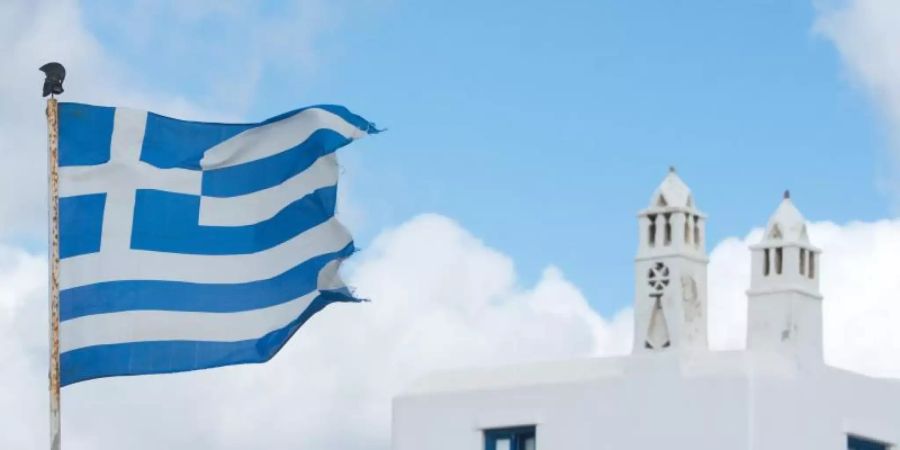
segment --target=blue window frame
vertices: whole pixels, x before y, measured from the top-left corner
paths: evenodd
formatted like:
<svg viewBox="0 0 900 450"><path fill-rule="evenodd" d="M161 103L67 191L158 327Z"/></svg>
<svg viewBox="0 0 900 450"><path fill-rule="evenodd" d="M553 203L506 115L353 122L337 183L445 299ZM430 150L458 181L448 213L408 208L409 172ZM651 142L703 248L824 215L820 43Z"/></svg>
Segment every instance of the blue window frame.
<svg viewBox="0 0 900 450"><path fill-rule="evenodd" d="M504 428L490 429L484 430L485 444L485 450L536 450L535 425Z"/></svg>
<svg viewBox="0 0 900 450"><path fill-rule="evenodd" d="M848 436L847 443L847 450L889 450L890 446L888 444L863 438L855 436Z"/></svg>

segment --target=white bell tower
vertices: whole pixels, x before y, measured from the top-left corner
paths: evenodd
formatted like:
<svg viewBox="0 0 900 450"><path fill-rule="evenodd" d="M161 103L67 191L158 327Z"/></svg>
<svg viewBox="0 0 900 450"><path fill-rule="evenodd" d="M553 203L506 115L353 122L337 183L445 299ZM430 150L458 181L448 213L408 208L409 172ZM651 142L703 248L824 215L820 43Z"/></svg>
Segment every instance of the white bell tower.
<svg viewBox="0 0 900 450"><path fill-rule="evenodd" d="M690 189L671 167L668 174L653 194L649 207L639 213L640 240L635 265L635 328L634 353L651 352L672 349L707 351L707 259L705 251L705 216L696 208Z"/></svg>
<svg viewBox="0 0 900 450"><path fill-rule="evenodd" d="M822 313L819 280L820 250L812 245L807 234L806 220L790 199L789 192L785 192L784 199L769 220L763 239L760 243L751 247L752 255L751 286L748 292L748 350L770 350L802 356L809 356L820 361L822 357Z"/></svg>

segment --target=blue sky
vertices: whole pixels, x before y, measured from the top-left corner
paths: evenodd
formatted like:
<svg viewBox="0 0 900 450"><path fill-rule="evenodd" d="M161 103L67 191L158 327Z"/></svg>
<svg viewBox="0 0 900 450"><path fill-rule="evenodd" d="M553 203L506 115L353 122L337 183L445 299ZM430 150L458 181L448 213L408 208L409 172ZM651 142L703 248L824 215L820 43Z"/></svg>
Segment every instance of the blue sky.
<svg viewBox="0 0 900 450"><path fill-rule="evenodd" d="M305 40L299 45L246 36L291 11L292 6L273 2L238 19L206 15L200 21L159 8L147 13L148 28L124 34L122 15L146 13L132 5L104 1L85 6L84 20L106 51L142 74L135 87L181 96L223 116L256 120L311 103L341 103L390 130L345 150L345 188L362 218L352 225L363 250L378 232L426 211L450 216L488 244L513 258L525 284L533 283L546 265L555 264L579 287L597 310L605 315L631 303L632 260L636 244L635 214L672 164L693 189L700 207L710 216L708 249L727 236L741 236L765 222L785 188L790 188L799 207L813 221L877 220L891 215L891 199L879 186L888 160L887 138L870 102L848 77L834 44L813 30L817 11L807 0L736 2L623 2L613 1L429 2L374 1L316 4L298 12L311 20L284 24ZM159 21L181 24L173 32Z"/></svg>

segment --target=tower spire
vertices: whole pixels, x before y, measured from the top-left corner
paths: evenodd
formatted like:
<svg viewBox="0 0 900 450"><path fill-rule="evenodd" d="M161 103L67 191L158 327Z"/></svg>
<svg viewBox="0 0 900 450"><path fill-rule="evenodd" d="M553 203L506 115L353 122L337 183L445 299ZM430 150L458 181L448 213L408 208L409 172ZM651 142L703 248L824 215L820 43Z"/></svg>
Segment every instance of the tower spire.
<svg viewBox="0 0 900 450"><path fill-rule="evenodd" d="M752 350L764 350L785 351L814 357L821 361L822 342L821 327L821 296L819 292L819 275L818 271L820 250L812 245L808 236L806 220L791 200L789 191L785 191L784 197L776 210L769 219L764 236L758 244L751 246L752 256L751 286L748 292L748 348Z"/></svg>
<svg viewBox="0 0 900 450"><path fill-rule="evenodd" d="M705 216L696 207L691 190L677 174L674 167L670 166L669 171L652 195L648 207L639 213L640 240L635 265L636 272L635 309L635 352L659 351L665 349L707 349L706 294Z"/></svg>

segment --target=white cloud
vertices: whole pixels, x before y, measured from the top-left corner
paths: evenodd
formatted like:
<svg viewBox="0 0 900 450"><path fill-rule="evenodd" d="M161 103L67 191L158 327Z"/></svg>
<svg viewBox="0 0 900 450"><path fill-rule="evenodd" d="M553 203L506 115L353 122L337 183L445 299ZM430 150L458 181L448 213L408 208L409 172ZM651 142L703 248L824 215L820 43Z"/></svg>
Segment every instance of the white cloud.
<svg viewBox="0 0 900 450"><path fill-rule="evenodd" d="M900 321L900 278L895 271L900 261L900 220L885 220L871 223L854 222L844 225L822 222L809 224L810 239L824 251L821 261L821 291L825 297L823 305L824 315L823 331L826 360L829 364L877 376L900 377L900 331L896 326ZM719 244L711 253L710 274L710 331L712 344L718 349L732 349L745 347L747 301L744 291L749 287L750 265L749 245L758 242L762 235L762 229L756 229L743 239L730 238Z"/></svg>
<svg viewBox="0 0 900 450"><path fill-rule="evenodd" d="M884 185L898 200L897 204L900 209L900 164L900 112L900 24L900 2L893 0L813 0L817 7L816 31L832 41L840 53L852 77L862 86L886 117L895 158L892 173L885 174Z"/></svg>
<svg viewBox="0 0 900 450"><path fill-rule="evenodd" d="M708 270L709 324L710 347L717 350L729 350L746 348L747 301L745 291L749 287L750 273L750 252L747 245L758 243L762 235L762 230L754 230L745 238L728 238L719 243L709 254L710 262Z"/></svg>
<svg viewBox="0 0 900 450"><path fill-rule="evenodd" d="M37 424L47 422L45 396L39 395L46 391L46 363L43 357L47 350L47 326L46 305L42 306L35 302L46 303L46 265L43 258L30 255L23 251L5 246L0 246L0 362L0 383L3 387L0 391L0 448L36 448L34 431L44 429Z"/></svg>
<svg viewBox="0 0 900 450"><path fill-rule="evenodd" d="M182 374L98 380L74 385L63 390L64 438L69 449L293 448L300 446L326 449L389 448L391 398L423 373L440 368L479 366L629 352L633 320L630 307L607 320L592 310L578 289L553 267L548 267L533 287L521 287L510 258L486 246L453 221L438 215L422 215L383 233L357 258L350 279L371 303L333 305L312 319L272 361L263 365L239 366ZM900 220L840 225L821 223L810 224L811 239L825 251L821 264L825 310L826 358L831 364L875 375L900 376L900 332L892 325L900 321L900 278L893 272L900 249ZM42 258L3 246L0 250L0 356L0 383L5 389L0 399L0 448L40 448L46 438L35 430L45 429L45 269ZM756 242L762 232L755 230L745 238L728 238L711 251L710 278L711 342L716 349L743 347L749 265L748 243Z"/></svg>
<svg viewBox="0 0 900 450"><path fill-rule="evenodd" d="M370 303L333 305L312 319L271 362L261 365L232 367L184 374L99 380L66 387L63 398L64 436L67 449L166 449L210 448L225 449L310 447L324 449L389 448L391 397L414 379L433 369L586 356L601 353L625 353L631 345L631 314L627 310L609 321L599 316L559 270L549 266L534 287L520 287L511 259L484 245L453 221L438 215L422 215L380 235L358 259L351 277L360 295L374 300ZM0 448L38 448L43 446L45 421L45 268L41 259L9 248L0 252L0 282L0 296L5 306L0 324L0 357L15 364L0 368L0 383L10 395L0 396Z"/></svg>
<svg viewBox="0 0 900 450"><path fill-rule="evenodd" d="M849 0L840 2L819 2L818 13L815 29L833 41L848 67L861 83L865 86L893 120L900 121L900 26L900 3L893 0Z"/></svg>
<svg viewBox="0 0 900 450"><path fill-rule="evenodd" d="M43 100L39 97L43 76L37 68L49 61L59 61L67 67L66 91L61 100L136 107L174 116L214 120L233 120L242 116L266 70L303 67L311 71L315 66L315 44L336 10L317 0L288 2L281 9L262 14L262 7L237 9L238 2L113 2L98 10L109 12L110 16L92 17L97 26L107 25L108 34L115 37L120 52L114 54L97 39L87 25L80 4L74 0L7 0L0 3L0 52L4 57L4 70L0 71L0 176L0 239L21 238L36 240L44 235L46 212L46 130ZM143 55L137 59L161 64L151 69L129 66L123 53ZM179 76L168 90L159 81L174 72Z"/></svg>
<svg viewBox="0 0 900 450"><path fill-rule="evenodd" d="M191 91L202 103L231 110L244 111L255 99L259 85L266 74L279 71L289 73L288 84L281 87L287 92L295 92L308 83L309 76L315 74L322 54L318 48L321 36L341 25L341 1L290 0L273 7L264 3L227 0L201 0L188 2L173 0L133 0L109 2L101 8L93 8L92 24L104 34L120 37L115 54L138 65L151 67L157 80L165 84L177 84Z"/></svg>
<svg viewBox="0 0 900 450"><path fill-rule="evenodd" d="M17 0L0 3L0 54L4 55L4 69L0 74L0 155L0 237L21 236L32 239L43 234L46 215L46 129L43 100L39 97L43 76L37 68L49 61L61 61L68 70L64 100L141 106L176 115L200 114L197 108L181 97L157 93L143 89L142 80L108 56L102 47L84 26L78 6L74 1L35 1Z"/></svg>

